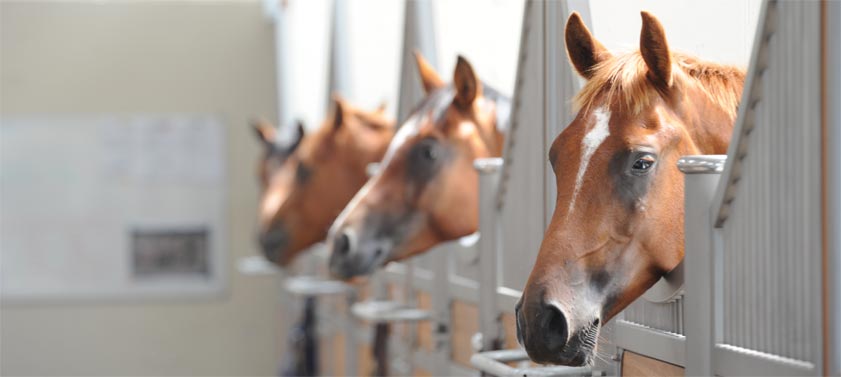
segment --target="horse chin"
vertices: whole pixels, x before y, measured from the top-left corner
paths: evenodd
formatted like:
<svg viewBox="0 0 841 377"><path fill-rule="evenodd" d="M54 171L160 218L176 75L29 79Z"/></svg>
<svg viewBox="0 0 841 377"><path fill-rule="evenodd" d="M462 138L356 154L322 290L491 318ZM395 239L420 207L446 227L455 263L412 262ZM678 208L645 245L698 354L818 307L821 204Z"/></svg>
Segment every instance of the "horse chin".
<svg viewBox="0 0 841 377"><path fill-rule="evenodd" d="M333 277L343 280L350 280L357 277L368 276L372 274L379 268L387 263L387 255L378 249L371 253L360 253L356 255L343 257L336 256L336 254L331 252L331 257L329 263L330 272ZM373 253L373 256L365 256Z"/></svg>
<svg viewBox="0 0 841 377"><path fill-rule="evenodd" d="M278 253L279 257L275 260L273 260L273 263L282 268L288 267L295 261L296 257L300 254L300 250L285 250Z"/></svg>
<svg viewBox="0 0 841 377"><path fill-rule="evenodd" d="M558 365L574 367L593 365L596 352L596 345L600 328L598 319L585 328L581 329L574 334L559 353L551 354L535 355L529 354L531 359L537 363Z"/></svg>

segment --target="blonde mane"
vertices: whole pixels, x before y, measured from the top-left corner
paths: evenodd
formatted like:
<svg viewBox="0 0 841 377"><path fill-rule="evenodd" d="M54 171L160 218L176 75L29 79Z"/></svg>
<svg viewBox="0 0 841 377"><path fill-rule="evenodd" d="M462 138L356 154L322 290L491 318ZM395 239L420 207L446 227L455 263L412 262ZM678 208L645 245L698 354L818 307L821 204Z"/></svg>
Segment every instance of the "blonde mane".
<svg viewBox="0 0 841 377"><path fill-rule="evenodd" d="M647 66L639 51L633 52L611 57L593 67L592 76L574 99L575 110L578 111L596 103L597 99L604 95L608 104L618 101L623 101L619 104L622 108L637 114L650 105L652 99L659 95L657 87L646 78ZM671 53L673 82L683 85L692 85L701 90L710 100L733 118L735 118L745 76L744 70L737 67L702 61L694 57L678 53Z"/></svg>

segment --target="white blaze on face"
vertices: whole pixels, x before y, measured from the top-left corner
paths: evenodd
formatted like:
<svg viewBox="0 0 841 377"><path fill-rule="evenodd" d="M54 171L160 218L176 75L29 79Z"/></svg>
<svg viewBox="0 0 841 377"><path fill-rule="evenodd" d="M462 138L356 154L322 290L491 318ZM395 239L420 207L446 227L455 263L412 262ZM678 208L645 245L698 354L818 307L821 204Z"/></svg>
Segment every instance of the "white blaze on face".
<svg viewBox="0 0 841 377"><path fill-rule="evenodd" d="M391 161L394 156L407 140L413 136L417 135L420 129L420 125L427 120L426 116L416 114L405 121L392 139L382 160L379 164L377 173L370 177L363 187L359 190L341 212L331 225L328 232L331 236L338 233L346 224L350 216L356 209L367 195L377 180L380 176L380 174Z"/></svg>
<svg viewBox="0 0 841 377"><path fill-rule="evenodd" d="M582 151L580 165L577 174L576 181L572 197L567 212L567 217L572 212L584 178L590 159L594 153L609 135L609 123L611 115L610 111L605 109L603 106L594 111L594 115L596 119L595 125L589 130L582 140Z"/></svg>

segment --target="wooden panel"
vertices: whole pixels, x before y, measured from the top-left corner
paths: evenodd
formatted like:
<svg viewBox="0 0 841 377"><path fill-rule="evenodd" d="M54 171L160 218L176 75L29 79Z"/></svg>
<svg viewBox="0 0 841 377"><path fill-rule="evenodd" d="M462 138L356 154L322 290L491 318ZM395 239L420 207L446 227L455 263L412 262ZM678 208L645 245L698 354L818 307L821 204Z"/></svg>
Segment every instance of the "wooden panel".
<svg viewBox="0 0 841 377"><path fill-rule="evenodd" d="M318 374L323 375L334 374L334 368L332 365L333 361L328 355L332 355L333 347L333 337L324 336L318 339Z"/></svg>
<svg viewBox="0 0 841 377"><path fill-rule="evenodd" d="M517 339L516 330L516 318L513 313L504 313L501 318L504 334L504 342L503 349L517 349L521 347ZM508 363L509 366L516 367L538 367L540 365L530 361L526 362L514 362Z"/></svg>
<svg viewBox="0 0 841 377"><path fill-rule="evenodd" d="M374 363L371 352L371 347L363 345L357 347L358 361L358 367L357 376L371 376L374 369Z"/></svg>
<svg viewBox="0 0 841 377"><path fill-rule="evenodd" d="M343 375L345 363L344 338L344 334L338 334L334 336L328 336L320 338L318 346L319 350L318 361L319 375Z"/></svg>
<svg viewBox="0 0 841 377"><path fill-rule="evenodd" d="M473 353L471 345L471 339L473 335L479 331L478 322L478 309L476 305L466 303L459 301L454 301L452 308L452 331L451 335L452 353L452 359L456 362L467 367L472 367L470 360Z"/></svg>
<svg viewBox="0 0 841 377"><path fill-rule="evenodd" d="M322 369L321 373L325 375L328 371L334 375L345 375L346 357L346 333L343 326L342 328L336 328L335 332L332 337L331 343L333 352L320 354L323 365L324 360L330 358L331 369ZM336 297L325 297L320 299L329 302L334 313L340 313L343 316L351 317L345 296L338 296Z"/></svg>
<svg viewBox="0 0 841 377"><path fill-rule="evenodd" d="M433 375L428 371L424 369L420 368L415 368L414 373L413 371L413 376L418 377L432 377Z"/></svg>
<svg viewBox="0 0 841 377"><path fill-rule="evenodd" d="M395 283L388 283L387 286L388 299L398 302L406 303L407 301L403 285ZM390 327L391 335L399 338L405 341L409 341L409 330L410 326L406 323L398 322L393 322Z"/></svg>
<svg viewBox="0 0 841 377"><path fill-rule="evenodd" d="M622 360L622 376L685 376L684 369L678 366L631 352L625 350Z"/></svg>
<svg viewBox="0 0 841 377"><path fill-rule="evenodd" d="M355 284L356 289L357 293L357 300L360 301L365 301L371 297L371 290L370 285L366 283L367 284Z"/></svg>
<svg viewBox="0 0 841 377"><path fill-rule="evenodd" d="M432 324L428 321L423 321L418 323L417 328L417 336L418 346L422 349L428 351L433 351L432 330ZM431 309L431 297L429 293L418 291L417 294L418 307L421 309Z"/></svg>
<svg viewBox="0 0 841 377"><path fill-rule="evenodd" d="M516 319L513 313L504 313L502 316L502 322L504 333L504 349L512 349L519 348L519 344L517 339L516 330Z"/></svg>

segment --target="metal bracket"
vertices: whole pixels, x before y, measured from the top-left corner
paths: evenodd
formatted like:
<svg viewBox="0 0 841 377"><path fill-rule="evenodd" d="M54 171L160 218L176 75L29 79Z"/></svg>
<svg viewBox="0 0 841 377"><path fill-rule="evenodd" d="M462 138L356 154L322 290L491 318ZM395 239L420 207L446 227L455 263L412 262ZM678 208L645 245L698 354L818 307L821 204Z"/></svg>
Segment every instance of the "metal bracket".
<svg viewBox="0 0 841 377"><path fill-rule="evenodd" d="M237 262L237 269L240 274L247 276L265 276L278 274L281 270L277 266L269 262L261 256L255 255L241 258Z"/></svg>
<svg viewBox="0 0 841 377"><path fill-rule="evenodd" d="M684 295L684 264L682 260L675 268L664 276L643 294L643 298L649 302L656 303L666 303L673 302Z"/></svg>
<svg viewBox="0 0 841 377"><path fill-rule="evenodd" d="M510 349L508 350L489 351L474 354L471 358L471 364L483 373L495 376L504 377L520 377L539 376L543 377L554 376L601 376L604 374L596 369L594 372L590 366L578 367L556 366L519 368L509 366L507 363L516 362L529 361L530 359L524 350L520 349Z"/></svg>
<svg viewBox="0 0 841 377"><path fill-rule="evenodd" d="M376 301L369 301L356 303L351 306L351 312L356 318L372 322L414 322L430 320L432 316L431 312L419 309L407 307L401 303L393 301Z"/></svg>
<svg viewBox="0 0 841 377"><path fill-rule="evenodd" d="M308 276L298 276L287 278L284 282L283 286L286 291L294 295L307 297L316 296L338 295L347 293L352 290L351 286L341 281L324 279L314 276Z"/></svg>

